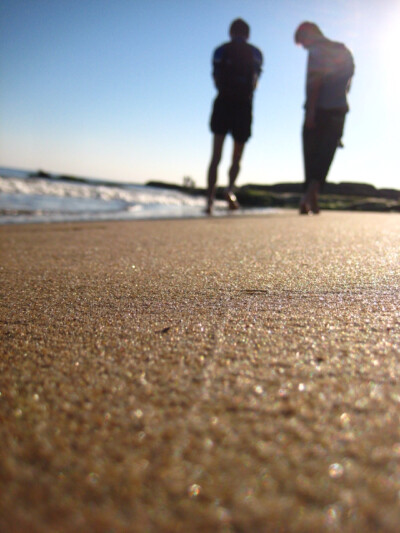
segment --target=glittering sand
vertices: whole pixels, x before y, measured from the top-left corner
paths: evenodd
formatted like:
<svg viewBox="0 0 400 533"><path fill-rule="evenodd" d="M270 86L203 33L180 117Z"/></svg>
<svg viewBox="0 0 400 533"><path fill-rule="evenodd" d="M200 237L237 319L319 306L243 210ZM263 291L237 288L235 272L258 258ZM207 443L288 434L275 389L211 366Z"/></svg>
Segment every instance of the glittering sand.
<svg viewBox="0 0 400 533"><path fill-rule="evenodd" d="M325 213L317 217L301 217L291 212L267 217L108 223L83 223L0 227L1 268L0 365L0 530L4 532L150 532L398 532L400 521L400 267L400 215Z"/></svg>

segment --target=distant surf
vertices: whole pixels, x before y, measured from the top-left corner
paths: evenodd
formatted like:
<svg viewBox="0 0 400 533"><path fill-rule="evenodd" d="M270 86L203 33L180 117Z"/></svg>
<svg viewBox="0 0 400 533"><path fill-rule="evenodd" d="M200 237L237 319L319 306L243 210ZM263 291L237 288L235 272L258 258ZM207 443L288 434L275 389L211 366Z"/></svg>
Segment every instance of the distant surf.
<svg viewBox="0 0 400 533"><path fill-rule="evenodd" d="M23 170L0 167L0 224L51 222L76 221L155 219L184 218L204 217L205 197L195 196L173 189L143 185L116 183L86 178L77 178L37 173ZM217 202L216 216L227 214L224 202ZM271 212L272 209L250 210L252 214ZM250 211L243 209L242 213Z"/></svg>
<svg viewBox="0 0 400 533"><path fill-rule="evenodd" d="M155 218L167 218L199 216L204 206L204 199L192 197L178 191L149 187L144 185L116 184L81 178L75 180L52 176L40 177L32 177L32 172L0 167L0 224L16 223L97 220L121 220Z"/></svg>

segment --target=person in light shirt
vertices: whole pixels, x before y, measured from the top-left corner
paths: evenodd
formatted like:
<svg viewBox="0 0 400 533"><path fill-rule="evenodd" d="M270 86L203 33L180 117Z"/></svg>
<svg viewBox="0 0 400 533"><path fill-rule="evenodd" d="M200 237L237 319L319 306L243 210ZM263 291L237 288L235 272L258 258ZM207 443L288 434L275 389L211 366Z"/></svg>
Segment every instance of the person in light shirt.
<svg viewBox="0 0 400 533"><path fill-rule="evenodd" d="M354 72L354 61L351 53L344 44L330 40L324 36L319 27L311 22L302 22L295 32L295 43L303 46L308 52L308 58L306 88L305 116L303 128L303 150L305 177L305 192L300 203L300 214L319 214L318 198L326 179L337 148L343 146L341 140L343 133L346 115L349 110L347 97Z"/></svg>

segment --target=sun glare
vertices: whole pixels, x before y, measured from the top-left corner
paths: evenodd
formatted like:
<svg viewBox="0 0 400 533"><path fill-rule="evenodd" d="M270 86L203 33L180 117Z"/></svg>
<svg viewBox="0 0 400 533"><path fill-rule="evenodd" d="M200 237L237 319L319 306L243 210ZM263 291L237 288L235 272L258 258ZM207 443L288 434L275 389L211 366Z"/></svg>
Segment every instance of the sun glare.
<svg viewBox="0 0 400 533"><path fill-rule="evenodd" d="M387 96L397 101L399 92L400 80L400 64L399 60L400 40L400 8L397 4L395 8L390 10L387 14L387 22L382 30L382 34L380 50L381 58L384 69L384 81L387 92Z"/></svg>

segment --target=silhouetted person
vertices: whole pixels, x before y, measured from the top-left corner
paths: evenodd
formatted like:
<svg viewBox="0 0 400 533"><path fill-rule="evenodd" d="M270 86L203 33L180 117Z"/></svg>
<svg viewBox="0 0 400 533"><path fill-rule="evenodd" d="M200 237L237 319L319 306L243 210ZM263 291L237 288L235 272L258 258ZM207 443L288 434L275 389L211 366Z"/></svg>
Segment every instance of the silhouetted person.
<svg viewBox="0 0 400 533"><path fill-rule="evenodd" d="M225 194L230 209L237 209L239 205L234 194L234 185L240 169L240 162L245 144L251 134L253 93L260 75L263 58L261 51L247 42L250 33L250 29L247 23L241 19L235 19L230 26L230 32L231 41L220 46L215 51L213 57L213 75L218 94L214 103L210 126L213 133L213 151L208 174L208 180L207 213L211 214L214 201L218 166L221 159L224 140L227 133L231 134L234 140L232 162L229 172L229 185Z"/></svg>
<svg viewBox="0 0 400 533"><path fill-rule="evenodd" d="M316 24L309 22L304 22L297 29L295 33L295 42L302 45L309 52L308 59L306 89L305 118L303 128L303 149L305 176L305 192L300 204L300 214L319 213L318 196L324 184L337 147L342 147L341 139L343 132L346 114L349 109L347 101L347 96L354 71L353 57L344 44L332 41L326 38Z"/></svg>

